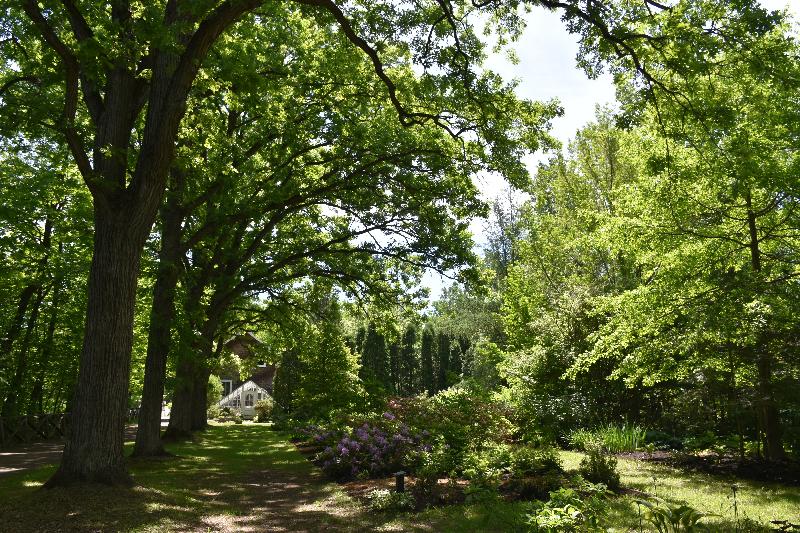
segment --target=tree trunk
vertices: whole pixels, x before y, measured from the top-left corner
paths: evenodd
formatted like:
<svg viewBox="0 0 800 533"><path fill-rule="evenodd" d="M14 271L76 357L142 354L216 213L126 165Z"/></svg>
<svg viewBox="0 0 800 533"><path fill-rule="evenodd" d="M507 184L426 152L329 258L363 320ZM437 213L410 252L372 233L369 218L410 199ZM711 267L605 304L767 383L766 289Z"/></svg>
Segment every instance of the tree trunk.
<svg viewBox="0 0 800 533"><path fill-rule="evenodd" d="M23 394L28 364L28 353L41 306L43 300L46 292L39 286L36 292L36 298L34 302L26 324L25 334L17 355L15 370L14 374L8 394L3 405L2 416L14 416L18 414L18 407L21 402L19 397Z"/></svg>
<svg viewBox="0 0 800 533"><path fill-rule="evenodd" d="M764 447L764 457L770 461L782 461L786 459L786 455L782 441L783 431L780 423L779 414L774 399L771 383L772 379L771 358L766 354L762 353L758 358L759 398L759 408L765 440Z"/></svg>
<svg viewBox="0 0 800 533"><path fill-rule="evenodd" d="M762 341L760 351L757 355L757 365L759 384L759 407L765 439L764 451L765 459L773 461L784 461L786 457L782 442L783 431L781 425L778 410L776 406L772 389L772 360L767 351L767 343ZM753 209L751 196L748 190L745 197L747 209L747 214L750 243L751 267L754 272L760 273L762 268L761 257L758 235L757 218Z"/></svg>
<svg viewBox="0 0 800 533"><path fill-rule="evenodd" d="M16 312L0 344L0 356L4 360L10 360L13 349L14 342L21 332L29 304L38 287L34 284L28 284L22 291L19 298ZM13 383L12 370L9 366L3 365L4 368L0 368L1 374L6 374L8 382L13 389ZM1 412L6 413L5 401ZM11 393L10 389L7 393Z"/></svg>
<svg viewBox="0 0 800 533"><path fill-rule="evenodd" d="M131 479L126 470L123 449L123 437L128 408L130 359L132 345L134 309L141 251L150 226L135 232L130 229L130 214L127 209L99 208L96 201L93 257L89 275L86 326L77 382L73 399L67 440L59 469L46 485L50 487L78 482L99 482L107 484L130 484Z"/></svg>
<svg viewBox="0 0 800 533"><path fill-rule="evenodd" d="M135 444L133 455L138 457L165 455L161 435L161 414L168 355L170 351L171 331L175 315L175 295L180 269L181 250L180 241L182 216L174 203L178 200L171 196L163 212L162 239L157 277L153 291L153 300L151 310L142 399Z"/></svg>
<svg viewBox="0 0 800 533"><path fill-rule="evenodd" d="M193 389L192 414L191 419L191 427L192 431L204 430L208 425L207 413L208 405L208 384L210 373L205 364L203 369L199 369L195 377L195 381Z"/></svg>
<svg viewBox="0 0 800 533"><path fill-rule="evenodd" d="M45 374L52 357L54 337L61 298L62 288L62 281L61 277L57 277L54 281L53 295L47 329L44 342L42 345L39 360L39 367L27 409L29 414L42 413L44 400L43 395ZM63 253L63 243L59 243L59 253Z"/></svg>
<svg viewBox="0 0 800 533"><path fill-rule="evenodd" d="M176 369L175 384L168 428L164 435L164 439L175 440L185 439L191 436L192 418L192 405L194 394L194 362L190 359L192 355L181 354Z"/></svg>

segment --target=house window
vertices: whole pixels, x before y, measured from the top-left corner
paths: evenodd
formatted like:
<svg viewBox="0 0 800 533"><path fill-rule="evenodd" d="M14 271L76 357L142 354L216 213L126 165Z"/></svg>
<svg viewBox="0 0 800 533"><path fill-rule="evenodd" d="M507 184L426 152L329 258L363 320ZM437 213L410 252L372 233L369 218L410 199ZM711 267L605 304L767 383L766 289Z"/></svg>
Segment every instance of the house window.
<svg viewBox="0 0 800 533"><path fill-rule="evenodd" d="M232 390L232 380L226 379L222 379L224 380L221 380L223 388L222 396L223 398L230 394Z"/></svg>
<svg viewBox="0 0 800 533"><path fill-rule="evenodd" d="M245 407L252 407L253 405L253 395L249 393L245 396Z"/></svg>

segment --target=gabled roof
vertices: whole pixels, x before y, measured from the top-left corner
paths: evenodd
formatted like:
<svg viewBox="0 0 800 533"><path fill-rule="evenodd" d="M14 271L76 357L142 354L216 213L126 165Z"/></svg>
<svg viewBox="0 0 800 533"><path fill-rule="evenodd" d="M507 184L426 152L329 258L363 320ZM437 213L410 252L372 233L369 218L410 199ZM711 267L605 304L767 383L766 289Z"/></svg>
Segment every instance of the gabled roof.
<svg viewBox="0 0 800 533"><path fill-rule="evenodd" d="M273 388L273 382L276 371L276 367L273 365L265 365L257 368L249 379L264 389L266 389L271 395Z"/></svg>
<svg viewBox="0 0 800 533"><path fill-rule="evenodd" d="M248 392L260 392L266 396L270 396L270 392L251 380L247 380L218 402L217 403L218 406L223 407L227 405L231 401L244 396Z"/></svg>

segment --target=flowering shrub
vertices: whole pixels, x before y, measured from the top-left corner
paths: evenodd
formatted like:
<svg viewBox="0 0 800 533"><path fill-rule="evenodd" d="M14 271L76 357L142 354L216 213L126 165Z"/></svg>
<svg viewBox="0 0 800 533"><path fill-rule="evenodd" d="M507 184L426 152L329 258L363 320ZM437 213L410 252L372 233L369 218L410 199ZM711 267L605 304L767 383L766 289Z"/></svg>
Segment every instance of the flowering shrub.
<svg viewBox="0 0 800 533"><path fill-rule="evenodd" d="M346 431L327 430L318 426L309 426L303 430L309 442L325 448L317 455L317 461L326 473L337 479L360 477L372 477L387 474L406 467L408 457L411 452L429 448L425 441L428 436L427 432L413 432L407 424L400 422L394 414L388 411L379 416L364 421L354 429Z"/></svg>

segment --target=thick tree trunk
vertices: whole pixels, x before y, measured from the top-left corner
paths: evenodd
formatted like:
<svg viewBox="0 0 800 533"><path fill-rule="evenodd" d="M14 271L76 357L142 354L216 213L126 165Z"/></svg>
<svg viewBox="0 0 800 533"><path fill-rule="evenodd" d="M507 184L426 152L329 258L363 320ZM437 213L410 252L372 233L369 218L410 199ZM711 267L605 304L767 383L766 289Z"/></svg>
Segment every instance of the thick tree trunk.
<svg viewBox="0 0 800 533"><path fill-rule="evenodd" d="M86 327L77 383L70 416L69 433L59 469L46 485L50 487L78 482L99 482L108 484L131 483L126 469L123 452L124 425L127 418L132 331L140 255L149 227L133 236L129 225L130 216L126 211L100 208L96 207L93 257L89 276Z"/></svg>
<svg viewBox="0 0 800 533"><path fill-rule="evenodd" d="M153 300L151 310L142 400L133 456L157 456L166 454L161 438L161 414L168 355L170 351L171 332L175 314L175 295L180 269L181 249L180 245L181 215L174 202L175 198L170 198L163 212L162 239L157 277L153 291Z"/></svg>
<svg viewBox="0 0 800 533"><path fill-rule="evenodd" d="M207 411L208 407L208 383L211 371L204 368L198 371L195 377L195 381L193 389L192 414L191 421L191 428L193 431L204 430L208 425Z"/></svg>
<svg viewBox="0 0 800 533"><path fill-rule="evenodd" d="M192 406L194 394L194 362L189 358L193 355L181 355L176 368L175 384L168 428L164 435L164 439L177 440L184 439L191 436L192 420Z"/></svg>

